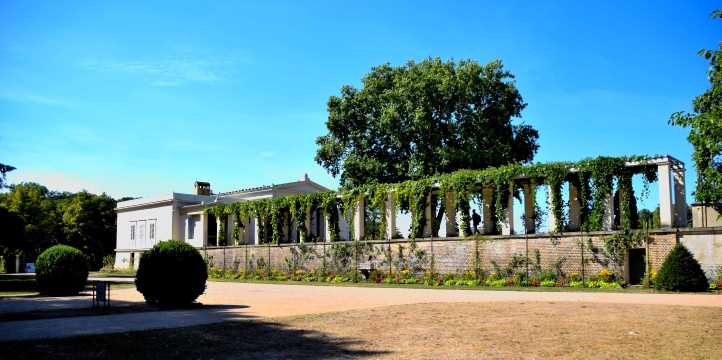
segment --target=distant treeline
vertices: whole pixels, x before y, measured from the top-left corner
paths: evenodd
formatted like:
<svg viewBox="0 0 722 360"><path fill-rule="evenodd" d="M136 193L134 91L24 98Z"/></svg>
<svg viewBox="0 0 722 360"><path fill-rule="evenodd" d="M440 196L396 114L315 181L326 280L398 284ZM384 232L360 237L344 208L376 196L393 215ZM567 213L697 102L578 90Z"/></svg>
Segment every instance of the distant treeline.
<svg viewBox="0 0 722 360"><path fill-rule="evenodd" d="M2 232L0 238L0 254L6 259L5 264L13 264L15 255L20 254L25 262L33 262L39 253L54 244L67 244L82 250L88 259L91 269L98 269L103 265L103 257L114 253L116 230L116 216L114 210L117 201L105 194L97 195L83 191L76 193L50 191L44 186L34 183L22 183L9 186L9 192L0 194L0 228Z"/></svg>

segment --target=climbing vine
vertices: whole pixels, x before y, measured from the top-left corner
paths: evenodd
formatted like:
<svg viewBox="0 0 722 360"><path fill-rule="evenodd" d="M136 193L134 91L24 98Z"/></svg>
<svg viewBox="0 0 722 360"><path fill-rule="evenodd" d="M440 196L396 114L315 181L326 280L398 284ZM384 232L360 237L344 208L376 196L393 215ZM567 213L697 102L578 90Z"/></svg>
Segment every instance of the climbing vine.
<svg viewBox="0 0 722 360"><path fill-rule="evenodd" d="M288 217L301 236L301 242L309 241L310 231L306 227L307 216L315 209L322 209L328 221L330 241L339 241L339 219L342 214L348 224L352 224L355 209L361 200L381 212L380 227L385 235L388 226L386 216L387 211L400 211L410 212L412 217L410 233L411 239L421 237L426 223L428 200L433 191L437 191L437 198L442 200L445 193L454 193L453 208L445 208L447 218L453 217L457 212L461 214L460 230L463 236L471 236L469 200L480 195L485 188L494 190L492 208L496 219L503 219L509 203L509 196L519 197L520 179L530 179L537 184L545 184L549 186L553 213L556 220L555 226L558 231L565 229L565 220L561 190L565 180L577 187L583 231L602 230L605 201L612 195L615 179L618 185L620 201L620 225L624 228L635 226L630 202L634 196L631 185L631 176L642 173L646 186L656 179L656 165L646 165L650 157L640 156L624 157L601 157L574 162L562 162L542 164L522 165L516 164L481 170L463 170L419 180L411 180L396 184L372 184L357 188L334 192L300 194L278 198L243 201L231 204L215 204L208 207L205 212L217 216L236 215L238 219L256 218L259 224L269 224L271 234L266 234L266 226L258 226L259 239L269 239L274 243L279 243L283 237L283 225ZM389 193L393 199L394 209L386 209ZM626 166L626 162L638 162L633 166Z"/></svg>

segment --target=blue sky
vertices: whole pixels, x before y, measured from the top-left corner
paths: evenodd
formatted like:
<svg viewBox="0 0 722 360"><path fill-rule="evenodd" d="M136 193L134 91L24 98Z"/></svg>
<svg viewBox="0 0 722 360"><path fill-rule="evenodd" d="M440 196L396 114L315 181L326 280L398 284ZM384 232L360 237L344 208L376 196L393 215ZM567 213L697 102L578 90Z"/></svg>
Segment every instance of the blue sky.
<svg viewBox="0 0 722 360"><path fill-rule="evenodd" d="M535 161L577 160L588 156L668 153L688 163L688 194L693 190L694 173L685 130L666 125L671 112L689 109L692 98L706 89L706 62L695 54L701 48L713 48L720 40L722 24L708 17L717 4L710 1L680 2L442 2L253 2L78 2L1 1L0 6L0 161L19 168L7 176L11 182L37 181L59 190L87 190L119 196L143 196L172 191L189 192L195 179L209 180L216 191L294 180L306 173L322 184L334 188L338 182L313 161L316 137L324 133L327 99L345 84L358 85L362 76L374 66L388 62L395 65L436 55L445 59L474 59L483 63L498 58L517 76L517 84L528 106L521 119L540 130L540 148Z"/></svg>

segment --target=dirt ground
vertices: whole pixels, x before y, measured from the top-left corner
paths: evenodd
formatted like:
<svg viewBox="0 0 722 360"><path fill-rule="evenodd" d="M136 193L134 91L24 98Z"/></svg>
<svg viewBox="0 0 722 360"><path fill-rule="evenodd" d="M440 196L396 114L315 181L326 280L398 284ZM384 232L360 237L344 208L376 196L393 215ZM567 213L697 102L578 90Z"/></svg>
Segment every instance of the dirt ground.
<svg viewBox="0 0 722 360"><path fill-rule="evenodd" d="M228 322L192 327L4 344L3 358L43 359L134 358L291 359L383 358L396 359L532 359L551 358L596 359L711 359L722 357L722 309L715 307L694 307L566 302L477 302L473 303L434 303L392 306L301 316Z"/></svg>

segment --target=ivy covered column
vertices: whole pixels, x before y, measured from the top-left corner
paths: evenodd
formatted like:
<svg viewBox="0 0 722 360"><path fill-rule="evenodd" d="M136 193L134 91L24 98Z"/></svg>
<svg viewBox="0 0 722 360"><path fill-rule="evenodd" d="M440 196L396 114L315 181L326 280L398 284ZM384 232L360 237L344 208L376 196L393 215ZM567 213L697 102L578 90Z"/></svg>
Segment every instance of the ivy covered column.
<svg viewBox="0 0 722 360"><path fill-rule="evenodd" d="M568 182L568 221L567 225L570 230L578 231L581 227L581 204L579 196L579 190L577 184L572 181Z"/></svg>
<svg viewBox="0 0 722 360"><path fill-rule="evenodd" d="M455 194L452 192L445 192L444 196L446 215L446 237L458 237L459 232L456 219L455 202Z"/></svg>
<svg viewBox="0 0 722 360"><path fill-rule="evenodd" d="M547 196L548 214L547 221L548 225L549 233L557 233L564 229L559 228L557 221L557 210L553 200L555 196L558 196L555 189L551 186L547 186Z"/></svg>
<svg viewBox="0 0 722 360"><path fill-rule="evenodd" d="M613 230L614 224L614 191L610 191L610 194L606 196L604 200L603 207L604 207L603 212L602 226L602 230L607 231Z"/></svg>
<svg viewBox="0 0 722 360"><path fill-rule="evenodd" d="M424 208L425 221L423 229L422 237L432 237L433 233L433 222L435 219L434 212L432 208L432 195L430 190L426 197L426 204Z"/></svg>
<svg viewBox="0 0 722 360"><path fill-rule="evenodd" d="M675 225L678 227L687 227L687 209L685 185L685 169L683 164L676 164L673 170L674 190L675 200L674 204L675 212Z"/></svg>
<svg viewBox="0 0 722 360"><path fill-rule="evenodd" d="M263 223L262 223L260 218L256 216L253 220L254 238L253 244L258 245L262 244L261 243L263 233L262 229Z"/></svg>
<svg viewBox="0 0 722 360"><path fill-rule="evenodd" d="M312 208L310 207L306 209L304 216L304 222L305 232L301 234L300 238L301 236L300 242L303 243L308 242L312 235L313 235L312 228Z"/></svg>
<svg viewBox="0 0 722 360"><path fill-rule="evenodd" d="M385 232L386 239L391 239L394 237L396 228L396 210L394 200L394 194L390 192L387 195L385 206L385 221L386 225Z"/></svg>
<svg viewBox="0 0 722 360"><path fill-rule="evenodd" d="M483 234L491 234L495 232L495 225L494 206L493 208L494 200L494 189L488 186L482 187L483 207Z"/></svg>
<svg viewBox="0 0 722 360"><path fill-rule="evenodd" d="M534 234L536 231L536 227L535 220L536 216L535 211L535 193L536 193L535 189L536 185L532 179L522 185L524 194L524 220L525 232L528 234Z"/></svg>
<svg viewBox="0 0 722 360"><path fill-rule="evenodd" d="M363 240L365 232L365 197L360 196L357 201L355 206L353 219L354 239L352 240Z"/></svg>
<svg viewBox="0 0 722 360"><path fill-rule="evenodd" d="M501 228L502 235L512 235L514 231L514 219L513 202L514 198L513 193L511 185L506 196L506 202L504 210L504 218L502 219Z"/></svg>
<svg viewBox="0 0 722 360"><path fill-rule="evenodd" d="M660 227L671 227L673 223L672 192L670 176L671 171L669 162L667 163L658 165L659 200L660 212Z"/></svg>

